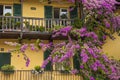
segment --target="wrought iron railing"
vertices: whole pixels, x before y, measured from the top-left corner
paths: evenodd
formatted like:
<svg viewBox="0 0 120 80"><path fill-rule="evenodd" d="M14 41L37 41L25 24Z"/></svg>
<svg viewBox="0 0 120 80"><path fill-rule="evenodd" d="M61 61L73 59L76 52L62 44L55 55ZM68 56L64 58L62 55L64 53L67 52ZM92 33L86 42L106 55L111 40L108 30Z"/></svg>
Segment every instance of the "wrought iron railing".
<svg viewBox="0 0 120 80"><path fill-rule="evenodd" d="M11 73L9 71L9 73L1 71L0 72L0 80L82 80L80 76L78 75L73 75L69 73L64 72L66 73L64 73L59 71L45 71L38 73L39 72L35 72L31 70L15 70L15 71Z"/></svg>
<svg viewBox="0 0 120 80"><path fill-rule="evenodd" d="M28 32L34 31L37 32L50 32L51 30L55 30L55 28L59 26L60 27L66 26L68 25L72 25L74 22L74 20L68 19L51 19L39 18L27 17L23 17L9 16L0 16L0 31L4 31L2 32L7 31L13 31Z"/></svg>

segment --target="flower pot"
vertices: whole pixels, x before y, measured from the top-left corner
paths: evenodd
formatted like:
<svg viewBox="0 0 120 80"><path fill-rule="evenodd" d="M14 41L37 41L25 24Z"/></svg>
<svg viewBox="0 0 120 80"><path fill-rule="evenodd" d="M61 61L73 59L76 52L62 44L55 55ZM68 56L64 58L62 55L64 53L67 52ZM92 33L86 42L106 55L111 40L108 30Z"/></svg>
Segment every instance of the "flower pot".
<svg viewBox="0 0 120 80"><path fill-rule="evenodd" d="M3 74L13 74L14 72L14 70L3 70L1 71L5 73Z"/></svg>

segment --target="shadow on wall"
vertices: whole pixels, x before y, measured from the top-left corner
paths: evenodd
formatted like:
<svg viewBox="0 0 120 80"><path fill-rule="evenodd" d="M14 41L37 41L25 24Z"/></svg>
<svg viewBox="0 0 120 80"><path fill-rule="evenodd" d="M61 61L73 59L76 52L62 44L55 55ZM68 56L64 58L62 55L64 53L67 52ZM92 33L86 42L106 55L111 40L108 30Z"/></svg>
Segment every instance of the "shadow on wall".
<svg viewBox="0 0 120 80"><path fill-rule="evenodd" d="M117 39L112 40L108 38L106 41L106 42L103 46L103 51L109 55L107 56L112 56L116 59L120 59L120 36L119 36L116 34L114 34L114 37Z"/></svg>

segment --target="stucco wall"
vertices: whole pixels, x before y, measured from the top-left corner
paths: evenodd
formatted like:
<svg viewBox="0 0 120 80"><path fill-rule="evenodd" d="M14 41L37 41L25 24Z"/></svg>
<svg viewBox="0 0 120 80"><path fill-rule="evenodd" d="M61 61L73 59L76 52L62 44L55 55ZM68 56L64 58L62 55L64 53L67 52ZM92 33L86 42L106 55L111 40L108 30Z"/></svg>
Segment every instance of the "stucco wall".
<svg viewBox="0 0 120 80"><path fill-rule="evenodd" d="M33 51L32 51L28 48L25 53L30 59L30 64L27 68L25 65L25 61L23 56L22 53L19 53L20 57L18 57L18 52L12 52L11 61L11 65L14 65L17 70L22 70L20 69L25 70L29 70L34 68L34 66L39 65L41 65L43 61L43 51L41 50L37 51L39 52ZM12 40L4 39L0 39L0 48L4 48L4 52L6 52L11 49L11 50L14 49L14 50L17 48L10 46L6 45L5 46L4 41L8 41L13 42L18 40ZM28 42L31 43L35 41L33 41ZM45 42L47 42L46 40Z"/></svg>
<svg viewBox="0 0 120 80"><path fill-rule="evenodd" d="M107 39L105 44L103 46L103 51L109 55L107 56L112 56L116 59L120 59L120 36L119 36L116 34L114 34L114 36L116 39L115 40L111 40L110 38Z"/></svg>
<svg viewBox="0 0 120 80"><path fill-rule="evenodd" d="M41 2L38 0L25 0L23 3L23 16L26 17L35 17L44 18L44 7L45 5L50 6L61 8L70 8L68 7L72 4L67 3L66 5L66 3L62 3L61 1L61 3L59 2L55 3L57 2L53 2L50 4L47 3L49 2ZM32 7L36 8L36 10L31 10L31 6Z"/></svg>
<svg viewBox="0 0 120 80"><path fill-rule="evenodd" d="M0 0L0 4L10 5L11 4L16 3L20 3L20 0Z"/></svg>

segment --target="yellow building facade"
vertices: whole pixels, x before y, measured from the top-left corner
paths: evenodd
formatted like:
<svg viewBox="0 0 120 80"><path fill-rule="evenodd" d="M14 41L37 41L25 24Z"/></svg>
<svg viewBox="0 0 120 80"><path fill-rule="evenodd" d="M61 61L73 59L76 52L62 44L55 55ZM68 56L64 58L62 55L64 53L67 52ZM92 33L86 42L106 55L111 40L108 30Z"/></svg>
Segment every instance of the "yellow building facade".
<svg viewBox="0 0 120 80"><path fill-rule="evenodd" d="M23 0L23 2L20 2L20 0L0 0L0 6L1 4L3 8L3 12L0 13L4 15L6 15L3 13L6 13L5 10L6 9L12 10L10 12L12 16L16 15L24 17L29 17L42 18L46 18L45 13L45 6L52 6L52 9L50 13L52 13L52 16L48 16L46 17L57 18L55 17L60 18L60 13L59 16L57 15L55 15L55 8L56 10L56 11L60 11L59 14L61 11L61 14L63 9L63 12L66 12L67 9L67 17L70 18L69 7L73 5L74 4L69 3L65 1L66 2L58 2L60 1L53 2L50 4L47 3L49 2L42 2L42 0ZM14 65L17 70L30 70L34 68L34 66L39 65L41 65L44 60L43 56L44 54L43 50L39 50L38 52L32 51L29 48L25 53L30 59L30 64L27 68L25 65L25 60L23 59L24 57L21 52L20 55L19 53L20 57L18 57L18 53L17 52L13 52L11 55L11 65ZM107 53L111 56L113 56L117 59L120 59L119 50L119 45L120 47L119 40L120 40L118 36L117 36L115 40L114 41L108 40L107 39L107 43L103 46L103 51ZM19 40L16 39L0 39L0 49L2 49L3 47L4 50L0 52L8 52L9 49L15 49L15 47L9 46L4 44L5 41L9 41L12 42L10 41L14 42ZM14 12L14 9L17 9L13 7L15 6L13 5L16 4L20 6L21 6L21 9L18 10L22 10L20 11ZM34 40L30 40L32 41L28 41L28 43L31 43L36 41ZM44 41L47 43L50 41ZM17 6L18 9L20 7ZM79 12L79 11L80 10L76 11ZM56 42L58 42L57 40ZM79 18L79 15L78 16Z"/></svg>

